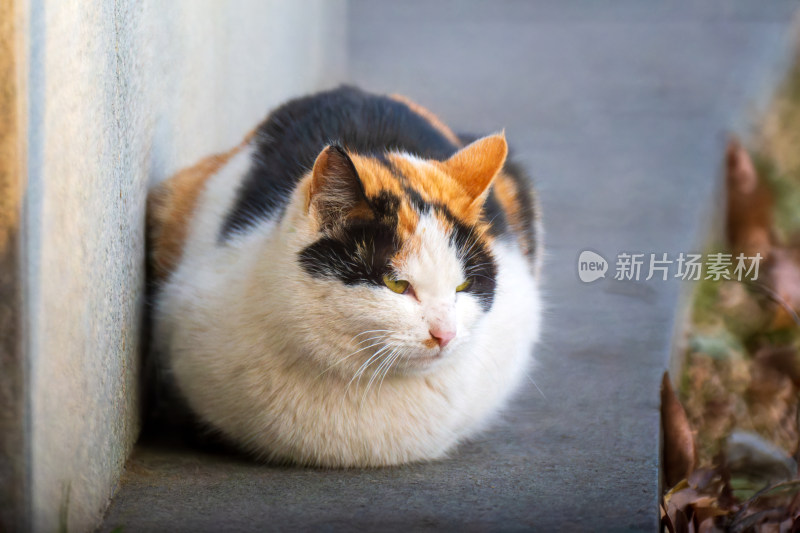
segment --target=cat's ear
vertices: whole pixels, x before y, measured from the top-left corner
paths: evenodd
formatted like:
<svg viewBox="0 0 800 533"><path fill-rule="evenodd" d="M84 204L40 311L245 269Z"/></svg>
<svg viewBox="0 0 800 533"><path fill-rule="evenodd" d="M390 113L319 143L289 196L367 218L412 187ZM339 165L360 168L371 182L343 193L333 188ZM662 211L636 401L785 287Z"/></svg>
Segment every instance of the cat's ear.
<svg viewBox="0 0 800 533"><path fill-rule="evenodd" d="M368 205L361 180L353 162L343 148L337 145L330 145L319 154L313 166L311 181L308 191L308 213L317 220L322 231L328 230L334 227L353 212L368 209Z"/></svg>
<svg viewBox="0 0 800 533"><path fill-rule="evenodd" d="M472 201L472 205L482 206L494 178L502 168L505 162L508 150L507 144L504 133L487 136L477 140L460 150L443 163L448 174L459 182Z"/></svg>

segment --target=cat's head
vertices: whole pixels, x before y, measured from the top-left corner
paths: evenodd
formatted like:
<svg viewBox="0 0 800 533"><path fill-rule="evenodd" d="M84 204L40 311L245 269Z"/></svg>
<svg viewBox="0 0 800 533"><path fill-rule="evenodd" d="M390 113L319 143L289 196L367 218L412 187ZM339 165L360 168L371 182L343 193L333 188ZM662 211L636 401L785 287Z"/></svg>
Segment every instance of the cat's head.
<svg viewBox="0 0 800 533"><path fill-rule="evenodd" d="M299 266L315 289L314 319L321 339L327 335L331 341L331 364L342 364L342 368L360 368L371 358L368 374L378 368L404 371L426 369L467 344L482 316L492 308L496 287L497 265L492 249L491 221L484 215L484 205L494 179L504 165L508 149L503 134L480 138L444 161L425 160L404 153L388 152L377 156L351 153L336 145L327 146L319 155L304 189L305 213L315 239L298 253Z"/></svg>

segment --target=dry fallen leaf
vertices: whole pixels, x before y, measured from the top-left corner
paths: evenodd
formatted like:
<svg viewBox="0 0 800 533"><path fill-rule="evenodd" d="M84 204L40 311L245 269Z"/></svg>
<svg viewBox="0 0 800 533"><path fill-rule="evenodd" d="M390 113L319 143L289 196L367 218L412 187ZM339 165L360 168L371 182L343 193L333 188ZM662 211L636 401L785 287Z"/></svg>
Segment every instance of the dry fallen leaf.
<svg viewBox="0 0 800 533"><path fill-rule="evenodd" d="M675 528L676 533L688 533L692 532L691 525L685 513L680 509L676 509L673 517L673 521Z"/></svg>
<svg viewBox="0 0 800 533"><path fill-rule="evenodd" d="M721 533L724 531L716 526L714 518L709 518L699 522L697 529L697 533Z"/></svg>
<svg viewBox="0 0 800 533"><path fill-rule="evenodd" d="M665 515L668 519L663 523L672 523L675 530L679 530L684 517L687 521L688 530L699 530L701 524L707 530L713 530L716 518L726 515L730 512L719 507L717 497L711 494L702 494L691 488L685 488L670 493L670 499L665 498L666 511Z"/></svg>
<svg viewBox="0 0 800 533"><path fill-rule="evenodd" d="M662 429L664 437L664 473L667 484L673 486L683 479L688 477L694 469L696 464L696 452L693 434L684 409L674 391L667 372L665 372L662 380L661 399L661 411Z"/></svg>
<svg viewBox="0 0 800 533"><path fill-rule="evenodd" d="M675 533L675 528L673 523L666 510L664 502L662 500L660 507L661 520L662 526L666 528L669 533Z"/></svg>
<svg viewBox="0 0 800 533"><path fill-rule="evenodd" d="M735 254L742 252L749 256L759 253L766 259L769 255L773 242L772 235L772 194L768 187L760 181L750 156L735 137L729 141L726 156L727 214L726 226L728 241Z"/></svg>
<svg viewBox="0 0 800 533"><path fill-rule="evenodd" d="M797 327L797 311L800 307L800 253L794 250L775 248L766 266L766 282L774 292L774 298L779 301L772 321L771 330L791 327Z"/></svg>
<svg viewBox="0 0 800 533"><path fill-rule="evenodd" d="M756 352L755 356L755 360L775 370L781 374L787 376L792 382L794 386L800 388L800 352L795 346L768 346L763 347Z"/></svg>

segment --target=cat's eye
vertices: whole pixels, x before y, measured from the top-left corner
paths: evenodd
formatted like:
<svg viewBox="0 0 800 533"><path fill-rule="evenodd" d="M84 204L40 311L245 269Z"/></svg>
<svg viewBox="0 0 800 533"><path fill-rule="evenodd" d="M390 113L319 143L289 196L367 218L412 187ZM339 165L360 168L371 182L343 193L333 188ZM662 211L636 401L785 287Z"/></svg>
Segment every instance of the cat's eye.
<svg viewBox="0 0 800 533"><path fill-rule="evenodd" d="M471 285L472 284L472 280L471 278L467 278L466 280L456 287L456 292L461 292L468 289Z"/></svg>
<svg viewBox="0 0 800 533"><path fill-rule="evenodd" d="M408 290L409 286L409 282L406 280L396 280L392 278L388 275L384 275L383 280L384 284L391 290L396 293L400 294L404 294Z"/></svg>

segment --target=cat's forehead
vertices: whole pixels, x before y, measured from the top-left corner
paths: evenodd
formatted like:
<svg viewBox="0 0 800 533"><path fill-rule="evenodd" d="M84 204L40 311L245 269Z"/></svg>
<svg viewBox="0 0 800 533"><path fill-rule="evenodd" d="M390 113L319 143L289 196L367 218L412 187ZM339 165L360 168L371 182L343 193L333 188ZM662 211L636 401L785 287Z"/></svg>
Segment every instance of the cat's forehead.
<svg viewBox="0 0 800 533"><path fill-rule="evenodd" d="M413 241L418 225L423 217L430 216L434 217L436 226L443 233L448 234L452 232L455 225L464 226L481 225L480 220L472 220L471 200L458 182L446 173L440 162L421 158L404 152L389 152L378 156L367 156L351 155L368 199L380 210L391 212L391 217L399 238L402 242Z"/></svg>
<svg viewBox="0 0 800 533"><path fill-rule="evenodd" d="M365 189L367 196L377 196L384 190L400 196L409 195L418 196L417 199L429 204L447 204L454 213L466 212L471 200L466 194L460 183L446 172L444 166L438 161L425 159L409 153L391 151L377 156L367 156L351 155Z"/></svg>

